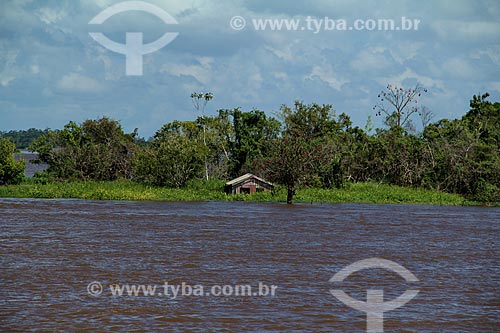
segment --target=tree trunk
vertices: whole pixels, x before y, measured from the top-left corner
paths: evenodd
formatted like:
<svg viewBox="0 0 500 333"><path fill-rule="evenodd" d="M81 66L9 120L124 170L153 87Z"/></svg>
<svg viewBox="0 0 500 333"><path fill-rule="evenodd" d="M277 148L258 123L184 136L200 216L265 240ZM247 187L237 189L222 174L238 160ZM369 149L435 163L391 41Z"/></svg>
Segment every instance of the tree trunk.
<svg viewBox="0 0 500 333"><path fill-rule="evenodd" d="M293 202L293 197L295 193L295 190L293 188L289 187L287 191L287 204L292 204Z"/></svg>

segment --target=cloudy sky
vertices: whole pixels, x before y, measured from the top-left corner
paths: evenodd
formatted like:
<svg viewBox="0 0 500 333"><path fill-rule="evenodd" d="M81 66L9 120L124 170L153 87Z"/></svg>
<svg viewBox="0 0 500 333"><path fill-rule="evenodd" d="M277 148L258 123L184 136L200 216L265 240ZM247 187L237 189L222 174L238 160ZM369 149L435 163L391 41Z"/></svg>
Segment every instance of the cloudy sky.
<svg viewBox="0 0 500 333"><path fill-rule="evenodd" d="M409 87L419 83L429 90L421 101L435 113L435 119L461 117L467 110L471 95L489 91L491 101L500 101L500 0L471 1L391 1L315 0L311 1L147 0L172 16L179 24L166 24L154 15L139 11L130 11L115 15L99 26L88 25L89 20L105 9L122 1L110 0L1 0L0 5L0 130L35 128L60 128L70 120L80 121L105 116L120 120L125 130L130 132L137 126L142 136L148 137L164 123L174 120L190 120L196 117L189 95L194 91L211 91L215 96L206 109L208 114L215 114L217 109L240 107L244 110L261 109L272 115L283 104L291 104L294 100L333 104L336 111L348 113L356 125L364 126L380 91L389 83ZM179 32L177 38L160 50L143 56L143 76L127 76L125 70L125 56L106 49L91 38L89 33L96 31L119 43L125 43L125 32L143 32L145 43L153 42L167 32ZM310 30L306 25L306 18L344 20L350 25L357 19L365 20L392 19L399 25L402 17L421 20L417 31L398 31ZM301 20L301 26L294 31L257 30L253 24L258 19L288 19ZM242 16L246 21L246 28L234 30L230 24L232 16ZM382 120L373 118L377 125Z"/></svg>

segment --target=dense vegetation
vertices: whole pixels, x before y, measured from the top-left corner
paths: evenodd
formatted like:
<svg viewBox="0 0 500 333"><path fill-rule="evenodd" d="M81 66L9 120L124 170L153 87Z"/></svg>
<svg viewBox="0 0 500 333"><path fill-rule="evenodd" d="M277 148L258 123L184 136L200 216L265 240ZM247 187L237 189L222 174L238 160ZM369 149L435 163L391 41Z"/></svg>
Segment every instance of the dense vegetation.
<svg viewBox="0 0 500 333"><path fill-rule="evenodd" d="M39 160L48 164L48 174L52 177L61 179L102 180L106 181L132 177L132 170L131 165L137 146L134 141L135 133L125 134L118 122L107 118L96 120L88 120L79 125L71 121L60 131L50 131L38 139L32 144L31 149L39 154Z"/></svg>
<svg viewBox="0 0 500 333"><path fill-rule="evenodd" d="M6 132L0 131L0 138L8 139L10 141L14 143L17 149L26 149L36 140L41 136L47 134L49 130L48 129L44 130L37 129L31 128L27 130L13 130Z"/></svg>
<svg viewBox="0 0 500 333"><path fill-rule="evenodd" d="M81 124L69 122L62 131L49 131L34 142L30 148L38 152L40 161L50 165L45 173L37 176L41 180L107 181L125 179L147 186L184 188L193 181L204 179L228 179L249 171L283 185L287 202L291 202L300 189L319 189L348 188L356 183L378 183L460 194L471 201L500 202L500 104L487 101L488 94L472 97L470 109L461 119L450 120L444 119L431 124L432 112L418 104L418 98L427 91L419 86L409 89L389 86L378 97L378 103L374 107L375 115L384 117L386 126L374 130L368 125L364 129L353 125L347 114L336 115L331 105L305 104L297 101L291 106L283 105L276 119L259 110L243 111L239 109L219 110L216 116L206 117L203 109L212 98L211 94L196 93L191 96L200 116L194 121L176 121L166 124L146 143L139 140L136 133L125 133L118 122L107 118L88 120ZM422 130L417 132L413 123L420 118Z"/></svg>
<svg viewBox="0 0 500 333"><path fill-rule="evenodd" d="M189 181L184 188L175 188L151 186L129 180L103 181L81 181L40 183L33 179L29 179L19 185L12 185L0 186L0 197L31 198L69 198L99 200L125 200L138 201L145 200L152 201L156 200L179 201L204 201L208 200L223 201L281 202L286 201L287 191L285 187L279 186L272 192L258 192L252 195L243 194L231 195L223 193L224 181L218 180L195 180ZM454 194L385 184L371 183L348 183L342 189L298 188L294 200L298 202L309 203L341 203L402 204L442 205L460 206L465 205L477 205L477 203L466 200L458 194Z"/></svg>
<svg viewBox="0 0 500 333"><path fill-rule="evenodd" d="M0 138L0 185L11 184L15 184L20 182L23 178L23 173L25 166L24 161L15 161L14 158L15 144L4 138Z"/></svg>

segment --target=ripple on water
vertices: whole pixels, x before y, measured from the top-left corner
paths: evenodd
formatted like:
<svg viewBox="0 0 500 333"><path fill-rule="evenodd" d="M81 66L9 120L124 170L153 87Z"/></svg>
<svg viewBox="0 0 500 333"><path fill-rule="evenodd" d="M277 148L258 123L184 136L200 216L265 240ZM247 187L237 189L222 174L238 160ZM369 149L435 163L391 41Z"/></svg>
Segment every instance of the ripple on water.
<svg viewBox="0 0 500 333"><path fill-rule="evenodd" d="M124 202L68 200L0 199L0 262L1 266L0 325L3 331L98 331L241 332L363 332L366 325L365 314L347 307L330 295L329 290L339 287L362 301L368 288L383 289L386 299L394 298L413 285L406 283L395 275L382 270L358 272L339 285L327 282L336 272L355 261L372 257L382 257L402 264L418 277L419 295L405 306L384 315L386 331L403 332L497 332L500 319L500 306L498 295L500 280L499 246L500 210L493 208L346 204L338 205L298 205L207 202ZM209 288L213 285L266 283L279 286L275 297L202 297L186 296L173 299L167 296L113 297L107 289L99 298L87 294L87 283L99 280L105 287L115 283L173 285L184 283Z"/></svg>

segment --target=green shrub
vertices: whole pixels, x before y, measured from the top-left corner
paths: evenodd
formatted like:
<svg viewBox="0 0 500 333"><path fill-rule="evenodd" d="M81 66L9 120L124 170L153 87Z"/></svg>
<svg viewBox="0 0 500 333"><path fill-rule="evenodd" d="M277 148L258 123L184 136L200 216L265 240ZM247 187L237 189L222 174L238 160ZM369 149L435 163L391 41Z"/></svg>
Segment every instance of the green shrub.
<svg viewBox="0 0 500 333"><path fill-rule="evenodd" d="M16 161L14 158L14 153L16 149L15 144L4 138L0 138L0 185L11 184L15 184L20 183L24 178L25 161Z"/></svg>

